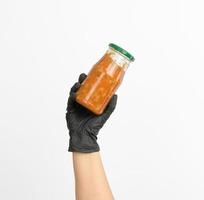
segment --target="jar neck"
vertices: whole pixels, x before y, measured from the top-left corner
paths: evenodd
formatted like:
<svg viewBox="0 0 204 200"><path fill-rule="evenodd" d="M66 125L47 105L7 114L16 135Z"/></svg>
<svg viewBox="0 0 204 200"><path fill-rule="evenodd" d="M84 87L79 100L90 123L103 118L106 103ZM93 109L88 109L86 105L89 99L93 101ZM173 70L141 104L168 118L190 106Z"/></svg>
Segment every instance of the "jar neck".
<svg viewBox="0 0 204 200"><path fill-rule="evenodd" d="M109 48L106 53L110 56L114 63L115 62L119 67L120 65L121 69L122 67L125 72L129 66L130 62L130 60L129 60L123 55L112 48Z"/></svg>

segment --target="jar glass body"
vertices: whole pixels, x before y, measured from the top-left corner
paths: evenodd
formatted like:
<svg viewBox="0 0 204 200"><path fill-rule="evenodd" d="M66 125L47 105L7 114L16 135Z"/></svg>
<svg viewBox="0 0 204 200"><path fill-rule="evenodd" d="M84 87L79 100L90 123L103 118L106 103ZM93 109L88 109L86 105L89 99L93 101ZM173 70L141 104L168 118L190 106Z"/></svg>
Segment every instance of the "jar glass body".
<svg viewBox="0 0 204 200"><path fill-rule="evenodd" d="M118 52L111 48L110 47L105 54L92 68L89 73L87 77L76 94L76 101L80 104L85 107L89 110L98 115L102 114L104 110L109 102L111 98L116 91L120 85L123 79L125 72L129 65L130 61L124 56Z"/></svg>

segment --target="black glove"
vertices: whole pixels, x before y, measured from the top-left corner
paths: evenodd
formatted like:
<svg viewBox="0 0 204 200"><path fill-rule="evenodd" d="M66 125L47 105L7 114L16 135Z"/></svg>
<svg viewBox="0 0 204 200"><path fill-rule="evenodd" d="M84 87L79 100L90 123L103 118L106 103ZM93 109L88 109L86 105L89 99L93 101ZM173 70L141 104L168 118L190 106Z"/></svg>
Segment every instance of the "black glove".
<svg viewBox="0 0 204 200"><path fill-rule="evenodd" d="M101 115L96 115L79 104L75 101L75 98L76 92L80 87L81 83L85 80L86 76L85 74L81 74L79 77L78 82L74 84L70 91L70 94L67 105L67 111L66 116L67 126L69 130L70 139L69 144L69 151L74 152L81 152L85 153L96 152L100 150L98 145L97 142L97 135L99 131L103 126L114 110L117 102L117 95L113 95L109 103L104 111Z"/></svg>

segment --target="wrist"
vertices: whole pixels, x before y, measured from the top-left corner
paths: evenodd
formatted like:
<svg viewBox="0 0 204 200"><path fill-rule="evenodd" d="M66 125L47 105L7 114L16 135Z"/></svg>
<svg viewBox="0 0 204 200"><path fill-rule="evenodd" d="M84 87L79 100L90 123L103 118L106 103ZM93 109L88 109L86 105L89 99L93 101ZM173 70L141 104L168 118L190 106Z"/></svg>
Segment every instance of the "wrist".
<svg viewBox="0 0 204 200"><path fill-rule="evenodd" d="M89 153L96 152L100 151L99 145L97 143L95 138L85 134L86 133L74 134L75 133L71 134L70 132L69 148L68 151L73 152Z"/></svg>

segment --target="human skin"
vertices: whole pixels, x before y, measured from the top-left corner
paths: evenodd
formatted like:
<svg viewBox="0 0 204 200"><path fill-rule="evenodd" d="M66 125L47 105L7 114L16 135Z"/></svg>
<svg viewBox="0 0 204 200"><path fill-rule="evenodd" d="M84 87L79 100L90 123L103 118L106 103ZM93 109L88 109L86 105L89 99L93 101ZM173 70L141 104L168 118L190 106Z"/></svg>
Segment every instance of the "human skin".
<svg viewBox="0 0 204 200"><path fill-rule="evenodd" d="M85 153L73 152L73 163L75 179L75 186L76 200L114 200L110 187L108 183L101 158L99 152L89 153Z"/></svg>

